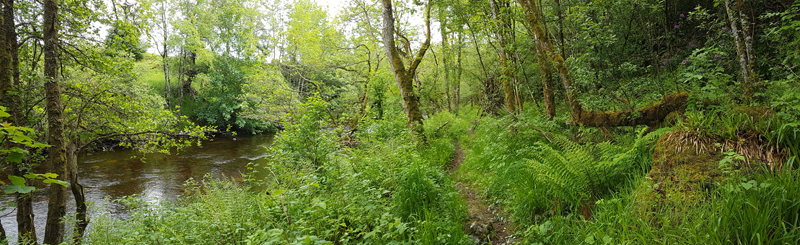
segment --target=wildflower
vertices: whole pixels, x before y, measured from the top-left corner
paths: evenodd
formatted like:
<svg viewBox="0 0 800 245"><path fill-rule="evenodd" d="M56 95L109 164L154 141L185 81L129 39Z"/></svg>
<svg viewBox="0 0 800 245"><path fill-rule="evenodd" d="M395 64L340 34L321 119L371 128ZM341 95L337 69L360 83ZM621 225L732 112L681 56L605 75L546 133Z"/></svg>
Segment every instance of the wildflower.
<svg viewBox="0 0 800 245"><path fill-rule="evenodd" d="M723 56L721 55L716 55L713 57L717 58L721 58Z"/></svg>
<svg viewBox="0 0 800 245"><path fill-rule="evenodd" d="M675 25L674 26L675 30L676 29L680 27L680 26L681 25L677 24Z"/></svg>
<svg viewBox="0 0 800 245"><path fill-rule="evenodd" d="M662 66L659 67L662 69L664 69L666 67L662 65Z"/></svg>
<svg viewBox="0 0 800 245"><path fill-rule="evenodd" d="M678 16L683 17L684 17L684 14L681 14Z"/></svg>
<svg viewBox="0 0 800 245"><path fill-rule="evenodd" d="M695 47L695 44L691 43L690 42L690 47Z"/></svg>
<svg viewBox="0 0 800 245"><path fill-rule="evenodd" d="M722 29L723 30L727 30L727 27L723 26Z"/></svg>
<svg viewBox="0 0 800 245"><path fill-rule="evenodd" d="M681 64L684 65L685 65L688 60L684 59L685 60L682 60Z"/></svg>
<svg viewBox="0 0 800 245"><path fill-rule="evenodd" d="M663 62L665 62L665 63L670 61L670 59L664 59Z"/></svg>

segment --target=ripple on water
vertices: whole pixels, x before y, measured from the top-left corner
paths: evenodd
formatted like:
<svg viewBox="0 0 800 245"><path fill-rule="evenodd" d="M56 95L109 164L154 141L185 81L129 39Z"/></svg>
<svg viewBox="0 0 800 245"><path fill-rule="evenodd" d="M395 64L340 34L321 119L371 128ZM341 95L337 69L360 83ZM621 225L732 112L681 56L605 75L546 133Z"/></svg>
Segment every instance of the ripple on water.
<svg viewBox="0 0 800 245"><path fill-rule="evenodd" d="M240 137L235 141L229 138L219 138L211 142L203 142L204 147L187 147L182 153L164 154L143 154L121 148L113 152L94 152L89 155L83 154L79 156L78 165L80 176L80 183L86 187L86 200L93 203L92 214L105 213L117 218L125 219L130 215L123 204L112 201L132 195L140 195L147 202L158 204L166 200L173 200L183 192L183 183L190 178L201 180L205 174L209 173L216 178L224 178L239 181L247 163L266 157L264 147L272 142L272 134L248 137ZM35 224L39 241L43 239L47 208L47 191L38 191L35 196L33 205ZM13 244L16 239L16 224L14 210L0 211L0 220ZM0 193L0 202L10 202L14 200L14 196ZM70 194L68 208L69 212L74 212L74 203Z"/></svg>

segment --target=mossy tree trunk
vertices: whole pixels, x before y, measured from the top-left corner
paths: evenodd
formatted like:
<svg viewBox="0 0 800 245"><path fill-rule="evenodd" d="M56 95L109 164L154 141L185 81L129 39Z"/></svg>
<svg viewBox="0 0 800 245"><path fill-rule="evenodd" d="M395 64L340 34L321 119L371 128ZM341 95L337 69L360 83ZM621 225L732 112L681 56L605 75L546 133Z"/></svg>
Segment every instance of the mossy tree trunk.
<svg viewBox="0 0 800 245"><path fill-rule="evenodd" d="M499 51L498 52L502 74L501 81L503 89L505 106L507 111L512 114L517 113L517 98L514 87L515 83L514 59L508 43L513 42L513 37L512 20L509 13L510 7L510 3L506 0L490 0L491 11L494 19L495 30L497 37Z"/></svg>
<svg viewBox="0 0 800 245"><path fill-rule="evenodd" d="M168 21L166 15L167 10L163 1L160 11L160 18L163 37L162 47L163 49L161 54L162 60L162 68L164 75L165 82L164 83L164 98L166 102L166 108L170 110L172 109L172 98L169 66L167 58L168 58L168 44L167 46L168 38Z"/></svg>
<svg viewBox="0 0 800 245"><path fill-rule="evenodd" d="M454 109L456 112L459 110L460 100L460 87L463 69L462 71L462 60L463 36L463 32L459 31L457 36L456 49L456 61L454 89L453 95L454 99Z"/></svg>
<svg viewBox="0 0 800 245"><path fill-rule="evenodd" d="M14 0L3 0L1 5L2 9L2 17L0 27L0 103L7 108L7 110L11 115L8 121L14 125L25 125L26 121L19 106L21 103L19 95L15 92L19 86L19 73L18 46L16 28L14 18ZM34 223L34 215L32 205L31 193L18 193L15 198L17 209L16 219L17 223L17 227L18 241L31 241L36 244L36 237ZM24 163L14 163L12 167L12 173L17 176L22 176L28 173L30 168ZM6 239L5 231L0 224L0 241Z"/></svg>
<svg viewBox="0 0 800 245"><path fill-rule="evenodd" d="M49 171L58 175L59 180L68 181L67 171L66 147L63 103L61 97L61 87L59 83L58 62L58 0L44 0L44 13L43 17L44 23L43 30L45 62L44 69L46 100L46 107L48 127L48 144L50 145L48 159ZM45 227L44 244L60 244L63 240L65 233L65 226L61 219L66 215L66 187L53 183L48 189L49 196L47 220Z"/></svg>
<svg viewBox="0 0 800 245"><path fill-rule="evenodd" d="M447 28L447 19L446 15L447 13L443 7L439 9L440 28L440 32L442 40L441 42L442 44L442 61L444 74L445 94L446 98L445 99L447 111L453 112L451 86L452 81L451 78L451 66L452 58L451 60L452 50L450 45L449 34Z"/></svg>
<svg viewBox="0 0 800 245"><path fill-rule="evenodd" d="M574 81L570 75L563 58L557 51L542 26L539 15L538 16L539 10L535 0L517 0L525 10L526 19L529 23L536 48L550 59L555 67L565 88L567 101L570 106L570 111L574 121L580 118L580 114L583 109L577 99L577 94L574 90Z"/></svg>
<svg viewBox="0 0 800 245"><path fill-rule="evenodd" d="M77 161L77 154L80 149L77 145L77 139L67 146L68 160L68 171L70 182L70 188L75 199L76 209L76 219L73 244L81 244L86 229L89 223L87 214L88 208L86 202L84 186L79 183Z"/></svg>
<svg viewBox="0 0 800 245"><path fill-rule="evenodd" d="M430 45L430 4L426 4L425 11L426 39L414 57L410 61L407 69L395 44L394 34L395 30L392 4L392 0L382 0L383 10L383 23L382 36L385 50L390 63L401 95L403 100L403 106L408 122L409 127L420 142L426 142L422 126L422 114L420 108L420 97L415 93L413 84L416 71Z"/></svg>
<svg viewBox="0 0 800 245"><path fill-rule="evenodd" d="M545 113L549 119L547 120L552 120L556 115L555 103L555 99L553 90L552 71L550 62L546 55L538 49L536 49L537 61L539 64L541 78L542 80L544 101L545 107Z"/></svg>
<svg viewBox="0 0 800 245"><path fill-rule="evenodd" d="M724 3L726 12L730 22L729 24L732 32L733 37L741 73L742 77L742 86L745 101L751 101L755 92L754 90L757 85L759 78L754 69L755 65L755 57L753 49L753 32L747 17L743 12L745 5L744 0L737 0L736 5L733 9L729 0L725 0Z"/></svg>
<svg viewBox="0 0 800 245"><path fill-rule="evenodd" d="M574 87L574 81L571 76L562 55L557 50L544 30L540 20L539 11L536 0L518 0L525 10L526 21L530 24L531 29L536 48L542 53L546 54L555 67L565 88L566 94L566 99L569 105L573 124L581 124L585 126L600 127L630 126L639 125L654 125L662 121L668 115L674 111L680 110L685 107L685 103L688 98L688 93L677 93L666 96L660 101L639 109L634 110L608 111L590 111L584 110L578 100L578 94Z"/></svg>

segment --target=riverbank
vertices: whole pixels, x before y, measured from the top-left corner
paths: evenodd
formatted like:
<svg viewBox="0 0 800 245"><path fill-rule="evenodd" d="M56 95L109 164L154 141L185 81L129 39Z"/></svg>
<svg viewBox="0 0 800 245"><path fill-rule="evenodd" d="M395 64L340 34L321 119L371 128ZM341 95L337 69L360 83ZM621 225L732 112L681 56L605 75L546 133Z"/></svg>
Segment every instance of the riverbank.
<svg viewBox="0 0 800 245"><path fill-rule="evenodd" d="M166 154L159 153L143 154L132 149L118 148L108 151L96 151L80 154L78 158L78 166L81 177L80 181L86 188L86 198L95 207L90 211L90 215L104 214L116 218L126 218L131 214L126 206L114 200L136 196L149 203L158 204L164 201L175 201L184 193L186 180L190 179L201 180L208 176L215 179L231 181L243 181L242 174L246 172L248 163L258 163L264 156L264 147L269 146L274 138L272 133L262 135L239 135L235 137L216 137L202 143L198 146L186 147L183 151ZM45 189L34 193L34 213L36 227L44 228L47 211L47 194ZM15 209L11 208L3 212L2 223L13 244L16 240L16 232ZM4 202L13 201L13 195L1 194L0 201ZM70 198L68 210L74 210L74 202ZM36 232L42 240L43 229Z"/></svg>

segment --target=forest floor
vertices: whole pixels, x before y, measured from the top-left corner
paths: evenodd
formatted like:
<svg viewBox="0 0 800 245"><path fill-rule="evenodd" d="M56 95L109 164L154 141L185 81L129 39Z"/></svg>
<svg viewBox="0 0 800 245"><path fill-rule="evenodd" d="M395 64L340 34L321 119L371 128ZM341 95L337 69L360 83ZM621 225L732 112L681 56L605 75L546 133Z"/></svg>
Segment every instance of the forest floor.
<svg viewBox="0 0 800 245"><path fill-rule="evenodd" d="M455 181L455 186L462 198L466 202L469 219L462 223L465 233L469 235L478 244L513 244L513 228L511 223L507 221L507 216L502 208L481 196L476 193L479 188L472 181L460 178L458 170L466 156L458 140L454 141L455 150L455 154L450 164L449 172Z"/></svg>

